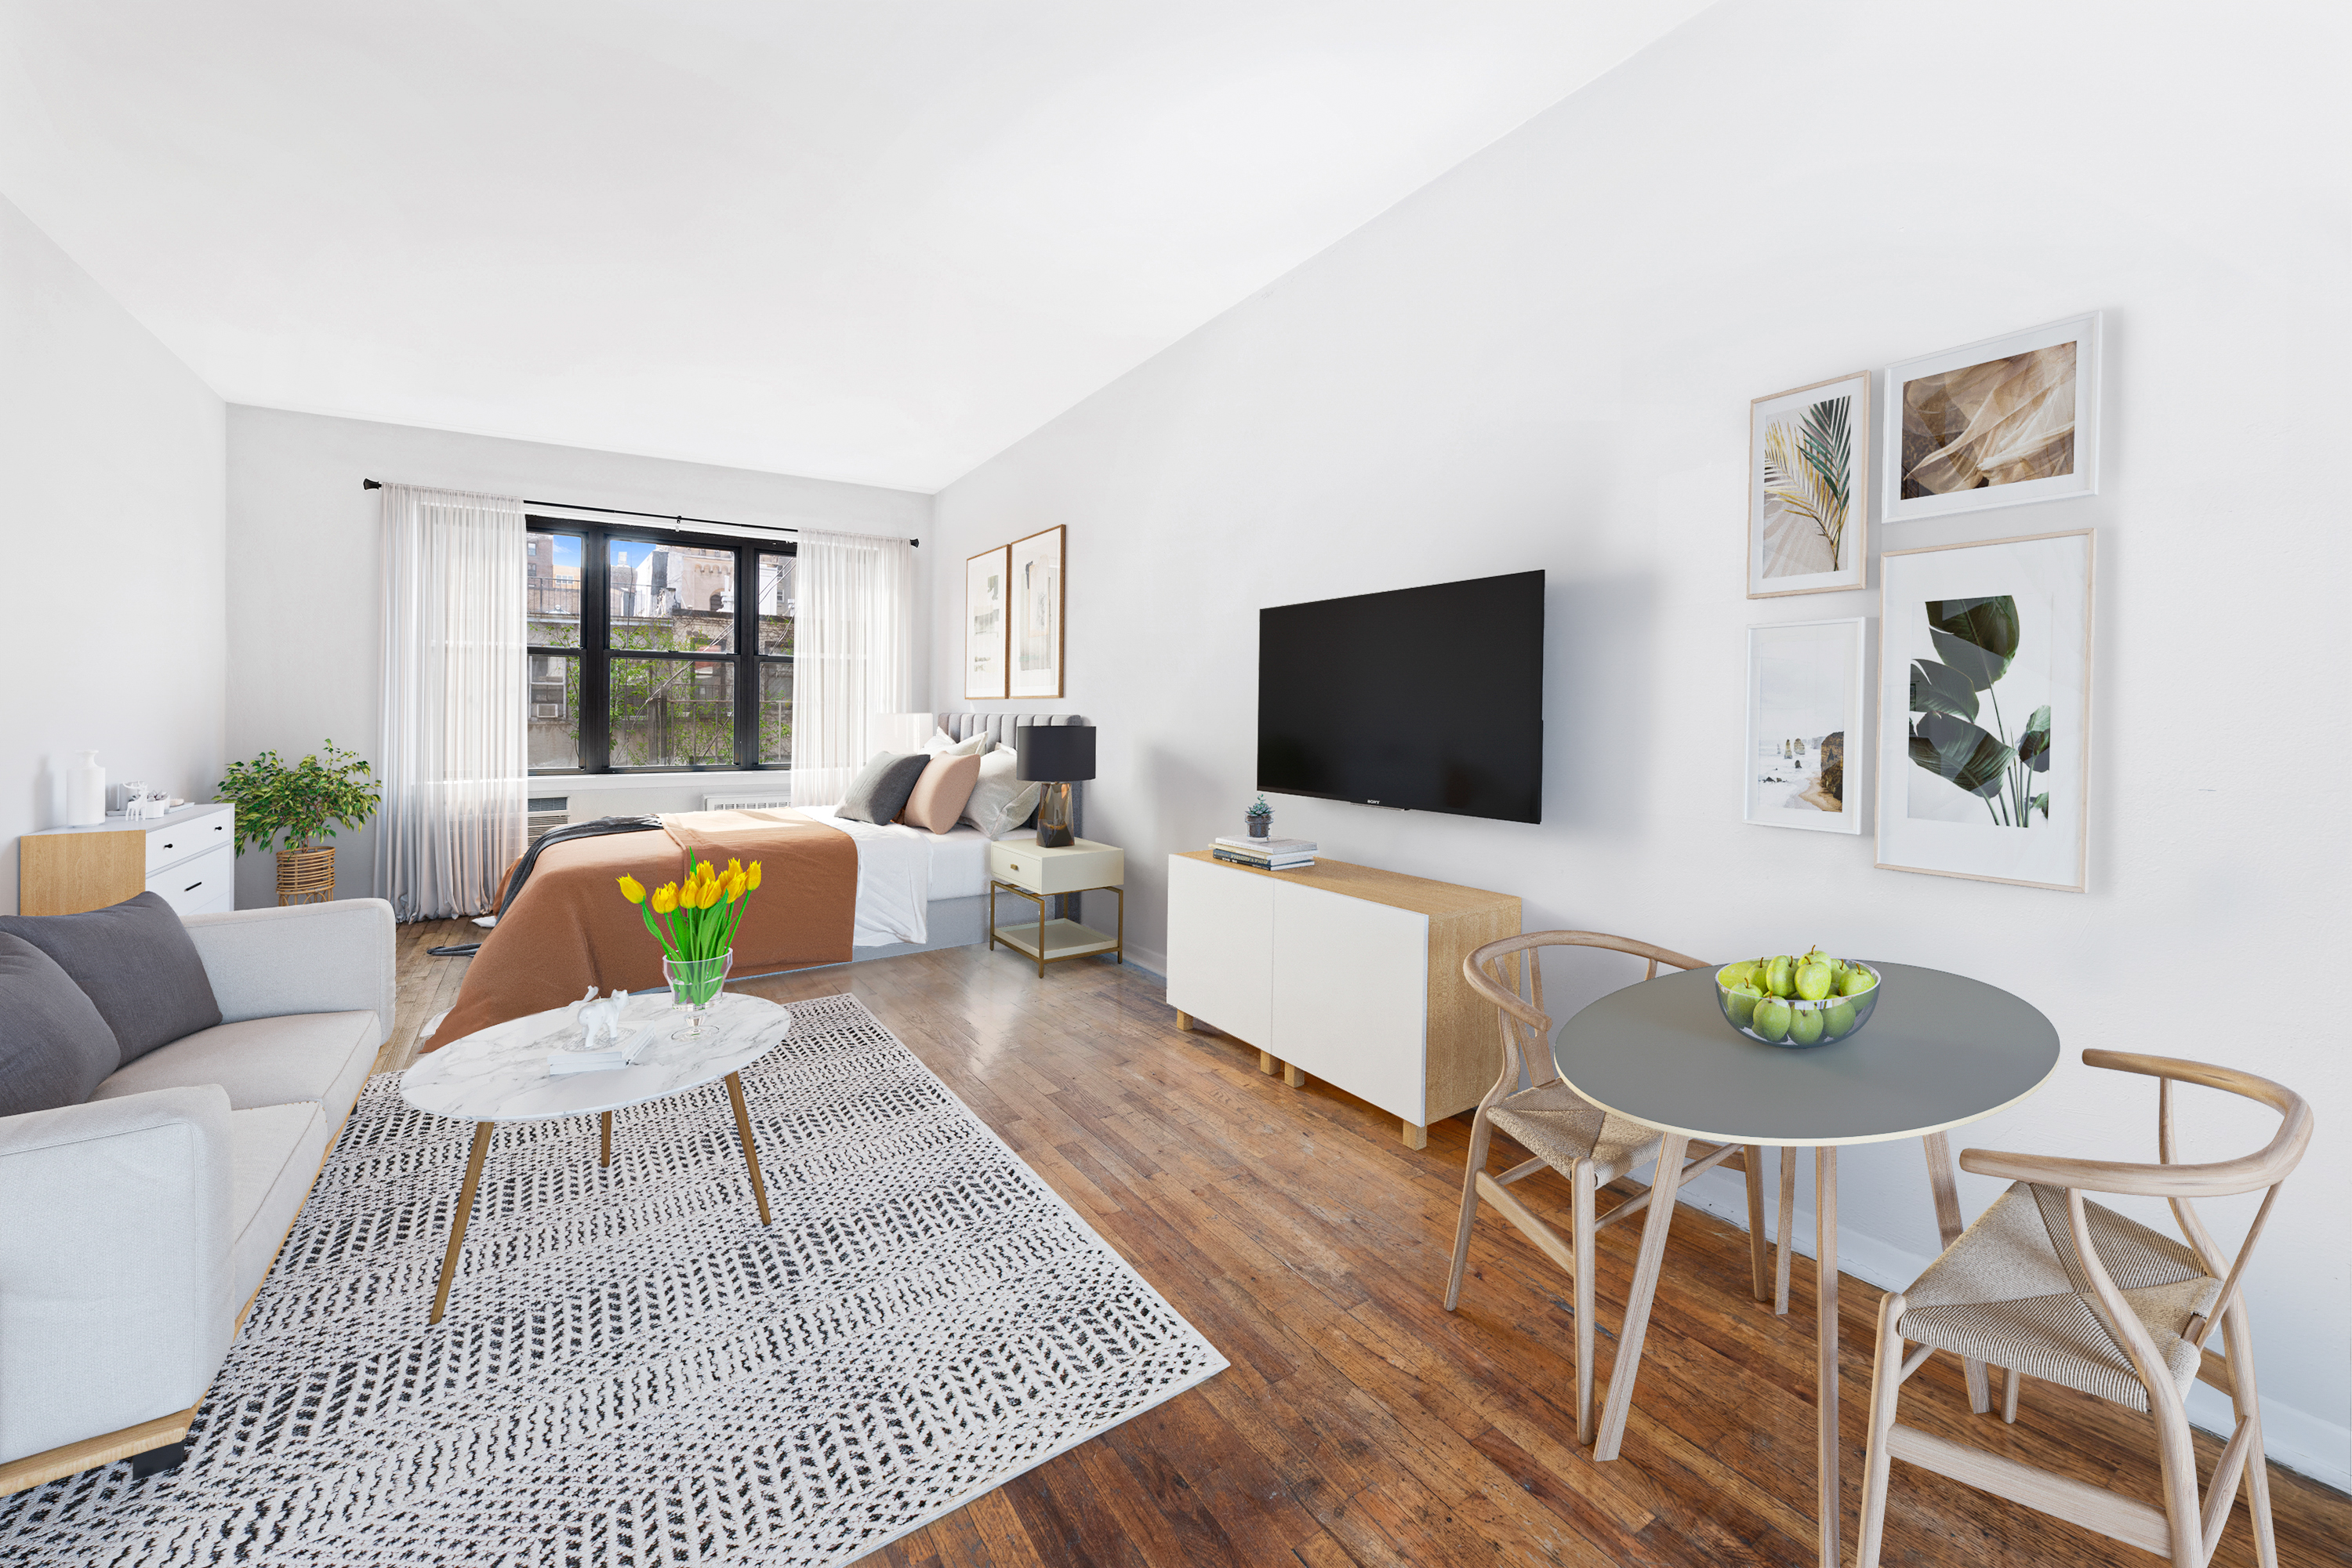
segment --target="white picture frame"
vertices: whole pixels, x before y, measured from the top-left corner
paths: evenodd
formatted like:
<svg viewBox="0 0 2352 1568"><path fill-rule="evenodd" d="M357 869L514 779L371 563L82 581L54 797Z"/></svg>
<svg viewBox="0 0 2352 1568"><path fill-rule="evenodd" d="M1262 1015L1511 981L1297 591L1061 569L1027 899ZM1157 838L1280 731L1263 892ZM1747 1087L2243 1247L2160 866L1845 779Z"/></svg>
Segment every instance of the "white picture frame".
<svg viewBox="0 0 2352 1568"><path fill-rule="evenodd" d="M1009 579L1010 546L1000 546L968 558L965 625L963 628L964 696L967 700L1005 700L1007 696L1008 627L1006 611L1006 589Z"/></svg>
<svg viewBox="0 0 2352 1568"><path fill-rule="evenodd" d="M1866 588L1870 508L1871 376L1866 369L1751 401L1747 596L1754 599Z"/></svg>
<svg viewBox="0 0 2352 1568"><path fill-rule="evenodd" d="M1867 711L1866 616L1748 626L1747 717L1743 757L1744 820L1751 824L1853 835L1862 833L1869 748L1864 728Z"/></svg>
<svg viewBox="0 0 2352 1568"><path fill-rule="evenodd" d="M2095 533L2088 529L1883 553L1876 863L1879 868L2078 893L2086 890Z"/></svg>
<svg viewBox="0 0 2352 1568"><path fill-rule="evenodd" d="M2094 495L2098 490L2102 312L2093 311L1889 365L1882 402L1881 522L1895 524L1998 507Z"/></svg>
<svg viewBox="0 0 2352 1568"><path fill-rule="evenodd" d="M1007 662L1009 695L1012 699L1061 699L1065 694L1066 627L1065 528L1056 526L1014 542L1011 546L1008 582L1009 638Z"/></svg>

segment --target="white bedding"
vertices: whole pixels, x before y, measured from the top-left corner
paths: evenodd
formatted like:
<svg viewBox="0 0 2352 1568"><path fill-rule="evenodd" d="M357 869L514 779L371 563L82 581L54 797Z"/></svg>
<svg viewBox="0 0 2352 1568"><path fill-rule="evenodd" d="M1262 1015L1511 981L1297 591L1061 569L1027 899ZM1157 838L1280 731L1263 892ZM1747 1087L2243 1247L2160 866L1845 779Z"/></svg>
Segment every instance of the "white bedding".
<svg viewBox="0 0 2352 1568"><path fill-rule="evenodd" d="M853 944L857 947L927 942L927 905L931 900L975 896L986 890L988 839L975 828L961 825L943 836L899 824L877 825L837 818L832 806L795 808L856 839L859 857Z"/></svg>

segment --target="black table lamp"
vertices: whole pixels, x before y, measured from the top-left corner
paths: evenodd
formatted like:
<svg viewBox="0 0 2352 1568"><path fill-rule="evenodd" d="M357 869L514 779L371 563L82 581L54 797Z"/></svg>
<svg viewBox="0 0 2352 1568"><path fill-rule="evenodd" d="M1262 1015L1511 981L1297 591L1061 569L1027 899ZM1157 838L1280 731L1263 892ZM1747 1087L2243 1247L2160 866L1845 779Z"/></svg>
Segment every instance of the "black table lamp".
<svg viewBox="0 0 2352 1568"><path fill-rule="evenodd" d="M1024 782L1038 782L1043 785L1036 815L1036 844L1041 847L1065 847L1072 843L1070 783L1095 777L1096 728L1090 725L1031 725L1014 728L1017 777Z"/></svg>

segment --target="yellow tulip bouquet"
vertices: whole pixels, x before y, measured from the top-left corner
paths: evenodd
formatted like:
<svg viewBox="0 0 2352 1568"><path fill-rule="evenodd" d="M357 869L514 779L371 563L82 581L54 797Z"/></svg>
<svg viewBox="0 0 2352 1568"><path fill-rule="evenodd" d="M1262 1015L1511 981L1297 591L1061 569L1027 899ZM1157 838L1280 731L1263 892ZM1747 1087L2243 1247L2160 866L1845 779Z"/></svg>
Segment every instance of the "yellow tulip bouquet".
<svg viewBox="0 0 2352 1568"><path fill-rule="evenodd" d="M747 910L749 895L761 884L761 863L754 860L748 868L731 858L722 871L709 860L699 860L689 848L685 879L648 892L641 883L627 875L616 879L623 896L639 908L646 927L666 952L665 971L678 1002L700 1010L713 1001L723 986L734 941Z"/></svg>

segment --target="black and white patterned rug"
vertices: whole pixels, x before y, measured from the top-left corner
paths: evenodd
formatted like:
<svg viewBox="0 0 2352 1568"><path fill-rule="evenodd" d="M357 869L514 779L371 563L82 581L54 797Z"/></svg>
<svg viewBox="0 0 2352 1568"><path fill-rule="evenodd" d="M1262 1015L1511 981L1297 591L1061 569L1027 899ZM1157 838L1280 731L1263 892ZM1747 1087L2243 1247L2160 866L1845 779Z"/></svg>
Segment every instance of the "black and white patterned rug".
<svg viewBox="0 0 2352 1568"><path fill-rule="evenodd" d="M599 1168L594 1117L498 1129L444 1322L425 1322L472 1130L407 1109L392 1074L369 1083L196 1419L183 1468L137 1482L121 1463L0 1500L0 1563L95 1564L475 1564L566 1568L847 1563L1217 1373L1225 1360L857 1001L837 995L798 1004L785 1043L742 1074L775 1218L761 1228L721 1084L616 1115L613 1166Z"/></svg>

